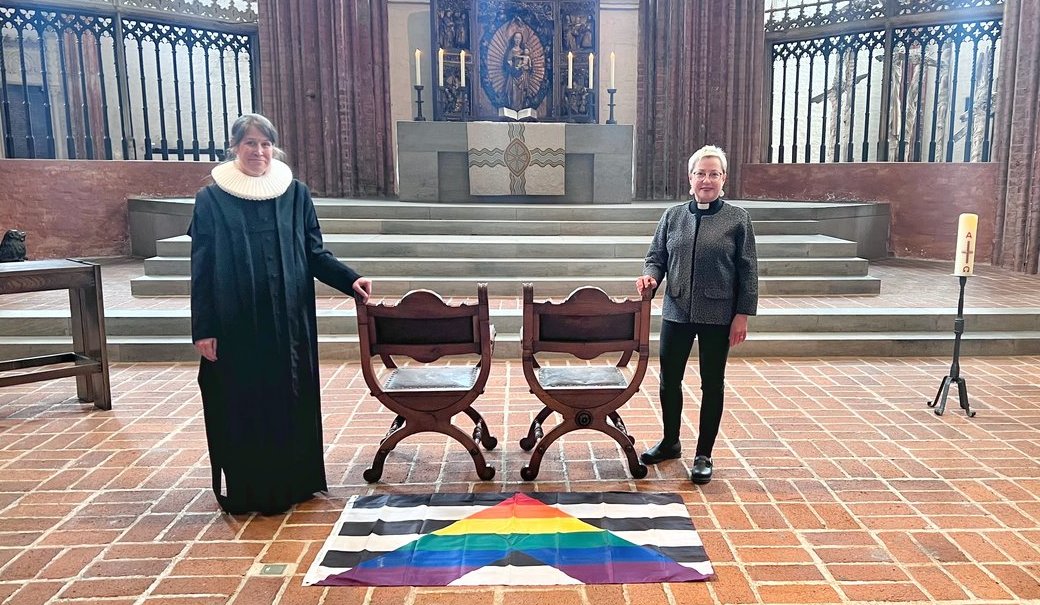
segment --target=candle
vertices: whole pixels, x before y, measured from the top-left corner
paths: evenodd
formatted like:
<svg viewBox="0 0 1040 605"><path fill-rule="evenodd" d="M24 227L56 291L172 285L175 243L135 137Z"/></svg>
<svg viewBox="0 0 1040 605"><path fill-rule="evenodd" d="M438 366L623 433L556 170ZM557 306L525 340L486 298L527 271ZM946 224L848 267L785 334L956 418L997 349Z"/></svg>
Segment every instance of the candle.
<svg viewBox="0 0 1040 605"><path fill-rule="evenodd" d="M977 246L978 214L962 213L959 218L954 275L961 276L968 276L973 275L974 258Z"/></svg>
<svg viewBox="0 0 1040 605"><path fill-rule="evenodd" d="M593 76L594 72L594 53L589 53L589 63L588 84L588 88L592 89L594 78Z"/></svg>
<svg viewBox="0 0 1040 605"><path fill-rule="evenodd" d="M461 86L464 87L466 86L466 51L462 50L460 53L461 79Z"/></svg>
<svg viewBox="0 0 1040 605"><path fill-rule="evenodd" d="M438 52L438 85L442 88L444 85L443 79L444 73L444 50L442 47Z"/></svg>
<svg viewBox="0 0 1040 605"><path fill-rule="evenodd" d="M573 52L569 51L568 54L568 79L567 88L569 89L573 87L573 78L572 80L573 72Z"/></svg>
<svg viewBox="0 0 1040 605"><path fill-rule="evenodd" d="M417 86L421 85L421 52L418 48L415 51L415 85Z"/></svg>
<svg viewBox="0 0 1040 605"><path fill-rule="evenodd" d="M610 57L610 75L609 88L615 89L615 53L611 50Z"/></svg>

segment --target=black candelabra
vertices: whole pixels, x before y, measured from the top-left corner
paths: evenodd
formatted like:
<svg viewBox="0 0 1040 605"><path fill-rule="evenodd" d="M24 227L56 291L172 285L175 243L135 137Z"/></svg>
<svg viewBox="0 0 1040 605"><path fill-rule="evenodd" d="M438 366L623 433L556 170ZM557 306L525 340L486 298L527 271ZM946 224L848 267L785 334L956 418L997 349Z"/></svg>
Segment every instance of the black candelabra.
<svg viewBox="0 0 1040 605"><path fill-rule="evenodd" d="M415 84L414 87L417 93L417 98L416 102L417 106L417 114L414 118L414 121L424 121L427 119L423 116L422 107L423 102L422 99L422 94L423 86L420 84Z"/></svg>
<svg viewBox="0 0 1040 605"><path fill-rule="evenodd" d="M945 412L946 402L951 384L955 382L957 385L960 407L965 410L968 417L975 417L975 412L970 409L965 379L960 376L959 358L961 339L964 329L963 309L964 305L964 292L967 279L967 275L960 275L959 280L959 296L957 312L954 324L955 338L953 356L949 374L943 378L934 400L928 403L929 407L933 407L935 415L941 415Z"/></svg>
<svg viewBox="0 0 1040 605"><path fill-rule="evenodd" d="M609 110L609 116L606 122L608 124L617 124L614 115L615 102L614 101L614 96L617 91L617 88L608 88L607 91L609 95L609 100L608 104Z"/></svg>

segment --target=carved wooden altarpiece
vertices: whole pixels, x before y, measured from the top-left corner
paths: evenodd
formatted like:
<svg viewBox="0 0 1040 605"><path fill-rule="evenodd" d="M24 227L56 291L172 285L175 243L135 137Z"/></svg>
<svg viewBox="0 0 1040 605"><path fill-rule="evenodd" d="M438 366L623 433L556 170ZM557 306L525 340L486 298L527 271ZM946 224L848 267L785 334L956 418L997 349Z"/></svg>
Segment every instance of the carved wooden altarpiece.
<svg viewBox="0 0 1040 605"><path fill-rule="evenodd" d="M565 122L598 122L596 91L600 88L594 63L592 81L589 72L589 54L595 54L598 62L599 0L433 0L431 4L432 78L434 85L434 119L451 121L499 120L501 107L516 111L530 108L536 110L538 121ZM465 51L465 87L462 82L461 51ZM437 53L444 49L443 80Z"/></svg>

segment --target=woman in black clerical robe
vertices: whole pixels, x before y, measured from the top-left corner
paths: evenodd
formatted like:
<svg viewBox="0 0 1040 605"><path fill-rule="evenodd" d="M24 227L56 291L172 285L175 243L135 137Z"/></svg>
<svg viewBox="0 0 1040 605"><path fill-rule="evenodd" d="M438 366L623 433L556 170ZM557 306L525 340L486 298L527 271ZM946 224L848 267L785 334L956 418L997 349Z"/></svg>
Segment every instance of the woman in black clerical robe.
<svg viewBox="0 0 1040 605"><path fill-rule="evenodd" d="M324 469L318 369L314 277L365 302L371 291L371 282L343 264L325 249L310 192L276 156L277 133L270 121L254 113L238 118L232 128L229 160L212 169L214 183L198 191L189 233L192 238L191 264L192 274L191 305L193 341L201 356L198 380L202 396L214 491L221 509L233 514L252 512L277 514L327 488Z"/></svg>

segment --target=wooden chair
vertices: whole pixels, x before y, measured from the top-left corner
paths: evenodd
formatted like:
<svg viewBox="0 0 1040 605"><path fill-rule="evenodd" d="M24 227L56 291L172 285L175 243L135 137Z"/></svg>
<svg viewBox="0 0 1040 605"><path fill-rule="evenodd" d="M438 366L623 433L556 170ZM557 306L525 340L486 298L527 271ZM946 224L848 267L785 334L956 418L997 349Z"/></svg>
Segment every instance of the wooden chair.
<svg viewBox="0 0 1040 605"><path fill-rule="evenodd" d="M620 444L627 457L632 475L638 479L646 476L647 468L639 462L630 436L617 410L637 392L645 374L649 356L650 290L639 300L614 301L600 288L583 287L573 291L563 303L534 302L533 284L523 284L523 303L522 363L525 377L531 390L545 405L531 424L527 436L519 441L524 451L535 449L528 464L521 469L522 480L532 480L537 476L541 460L550 444L569 432L580 429L598 430L608 435ZM569 365L541 366L535 356L544 353L564 353L582 360L591 360L606 354L621 354L617 364ZM561 416L561 421L544 436L542 425L554 411ZM637 366L627 375L621 370L628 366L634 353L638 353Z"/></svg>
<svg viewBox="0 0 1040 605"><path fill-rule="evenodd" d="M386 457L404 438L417 433L430 431L448 435L464 445L474 461L478 475L483 480L490 480L495 474L495 468L487 465L478 445L490 450L496 447L497 439L491 435L482 416L471 407L472 402L483 392L490 373L493 344L493 330L489 318L487 284L478 284L478 304L449 305L437 294L428 290L414 290L405 295L396 305L358 305L357 312L362 372L372 395L397 415L379 446L371 467L364 472L364 479L369 483L379 481ZM471 436L452 424L452 417L463 412L476 424ZM480 356L473 364L433 364L443 357L457 355ZM420 363L398 368L392 356L405 356ZM381 359L383 369L376 371L374 357Z"/></svg>

